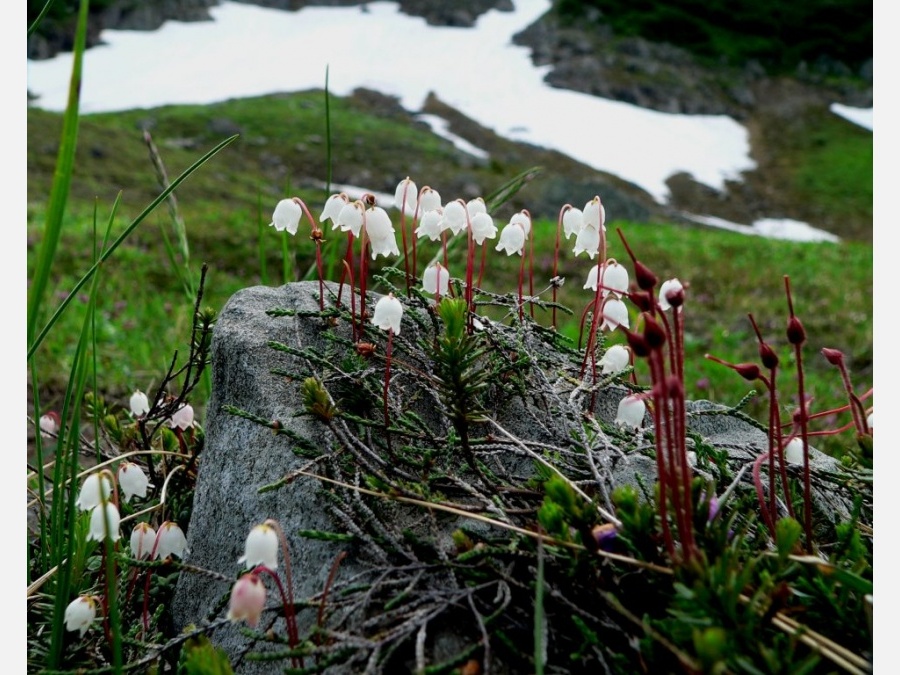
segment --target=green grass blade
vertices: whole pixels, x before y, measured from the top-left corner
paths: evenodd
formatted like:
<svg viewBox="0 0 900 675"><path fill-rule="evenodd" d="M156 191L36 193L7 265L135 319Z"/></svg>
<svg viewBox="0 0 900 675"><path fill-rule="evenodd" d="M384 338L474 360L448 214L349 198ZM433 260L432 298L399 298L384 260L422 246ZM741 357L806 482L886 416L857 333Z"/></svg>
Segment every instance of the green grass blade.
<svg viewBox="0 0 900 675"><path fill-rule="evenodd" d="M236 140L240 136L236 134L221 142L199 159L175 179L169 187L165 190L145 208L116 240L101 255L97 261L76 284L65 300L61 304L37 337L32 342L28 351L28 357L30 358L76 294L98 269L116 250L121 244L154 209L161 203L187 178L223 149ZM116 201L121 197L121 192Z"/></svg>
<svg viewBox="0 0 900 675"><path fill-rule="evenodd" d="M47 0L47 1L42 8L39 14L36 18L28 28L27 33L27 37L30 37L40 23L48 12L50 8L53 4L54 0Z"/></svg>
<svg viewBox="0 0 900 675"><path fill-rule="evenodd" d="M79 98L81 85L83 56L86 42L89 0L81 0L73 50L73 65L70 80L67 107L64 116L59 150L56 163L43 236L38 253L28 300L27 319L27 330L28 342L32 341L42 303L48 284L62 228L62 223L70 188L74 164L79 122Z"/></svg>
<svg viewBox="0 0 900 675"><path fill-rule="evenodd" d="M539 175L543 171L542 167L534 166L518 174L509 180L494 191L485 197L485 201L488 213L492 213L512 197L528 183Z"/></svg>

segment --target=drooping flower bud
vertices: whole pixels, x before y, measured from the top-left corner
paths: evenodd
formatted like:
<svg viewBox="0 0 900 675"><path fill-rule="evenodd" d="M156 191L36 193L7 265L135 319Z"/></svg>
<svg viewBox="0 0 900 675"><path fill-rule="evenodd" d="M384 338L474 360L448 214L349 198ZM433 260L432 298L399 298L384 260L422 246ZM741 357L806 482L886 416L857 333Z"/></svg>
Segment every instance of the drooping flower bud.
<svg viewBox="0 0 900 675"><path fill-rule="evenodd" d="M762 341L759 345L758 352L763 366L771 370L777 367L779 363L779 359L772 347Z"/></svg>
<svg viewBox="0 0 900 675"><path fill-rule="evenodd" d="M666 343L666 333L660 324L649 314L644 314L644 336L650 349L659 349Z"/></svg>
<svg viewBox="0 0 900 675"><path fill-rule="evenodd" d="M231 593L227 618L234 622L243 620L251 627L256 627L265 606L266 592L265 587L259 576L253 573L246 573L240 577L234 585Z"/></svg>
<svg viewBox="0 0 900 675"><path fill-rule="evenodd" d="M684 288L681 282L677 278L673 278L664 282L660 287L659 294L659 305L661 310L666 311L673 307L677 308L683 305L684 301Z"/></svg>
<svg viewBox="0 0 900 675"><path fill-rule="evenodd" d="M791 316L789 319L786 332L788 340L791 344L797 345L801 345L805 342L806 338L805 330L800 320L795 316Z"/></svg>
<svg viewBox="0 0 900 675"><path fill-rule="evenodd" d="M841 366L843 363L844 355L840 350L829 348L823 348L821 352L832 366Z"/></svg>

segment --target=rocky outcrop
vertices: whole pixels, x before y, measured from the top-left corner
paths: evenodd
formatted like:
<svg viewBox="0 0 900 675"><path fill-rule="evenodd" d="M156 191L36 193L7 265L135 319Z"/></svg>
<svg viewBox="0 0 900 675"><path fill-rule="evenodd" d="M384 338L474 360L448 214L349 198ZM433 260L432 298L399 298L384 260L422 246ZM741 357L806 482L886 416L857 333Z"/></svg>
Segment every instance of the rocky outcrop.
<svg viewBox="0 0 900 675"><path fill-rule="evenodd" d="M646 438L609 433L618 403L627 390L611 381L598 392L592 419L583 415L590 398L587 388L575 386L577 367L571 352L553 347L552 334L481 320L479 327L499 359L507 359L510 369L491 378L485 392L491 423L474 424L472 437L481 439L473 451L485 470L501 478L504 489L491 499L479 495L485 483L460 460L450 459L460 448L433 383L432 361L421 351L438 322L423 300L407 300L401 333L395 337L389 400L394 442L392 446L381 428L384 333L369 326L364 340L371 341L376 355L366 362L354 353L346 317L319 318L318 282L308 282L275 288L255 287L238 292L226 305L215 328L212 358L213 386L188 537L189 565L212 574L182 572L172 607L177 629L193 626L207 631L241 673L274 673L278 665L258 658L285 650L285 644L265 640L266 631L285 632L280 600L271 596L255 640L225 618L228 597L250 527L275 518L288 536L300 636L322 627L330 645L321 654L340 658L326 672L408 672L452 657L470 641L482 639L473 622L451 619L469 592L439 562L457 554L452 533L464 525L489 537L493 526L467 518L362 494L355 487L401 496L422 492L501 519L517 504L531 514L538 505L532 483L538 453L593 478L599 504L608 506L608 494L617 484L652 485L656 468ZM691 403L688 425L704 445L726 453L734 475L768 446L764 432L713 403ZM314 376L345 415L328 418L327 408L312 406L315 396L301 382ZM823 511L846 515L847 500L836 490L824 490L816 495ZM389 612L381 602L395 605L404 597L415 598L412 615ZM836 462L815 452L815 466L834 472ZM326 309L333 311L337 285L326 285ZM584 441L591 456L567 450ZM443 467L423 481L429 465ZM747 473L740 488L752 491ZM326 605L322 590L330 586L330 601ZM504 628L502 614L491 630ZM285 579L284 557L277 570ZM702 476L713 466L697 467Z"/></svg>

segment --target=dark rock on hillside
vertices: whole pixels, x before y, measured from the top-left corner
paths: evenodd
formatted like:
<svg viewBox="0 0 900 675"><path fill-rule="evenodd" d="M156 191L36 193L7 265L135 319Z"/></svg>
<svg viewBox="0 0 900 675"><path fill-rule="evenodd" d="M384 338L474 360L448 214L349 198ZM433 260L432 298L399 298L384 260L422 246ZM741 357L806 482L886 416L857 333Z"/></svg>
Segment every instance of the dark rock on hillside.
<svg viewBox="0 0 900 675"><path fill-rule="evenodd" d="M100 32L105 29L114 29L148 31L158 29L167 21L199 21L210 20L209 8L221 4L221 0L113 0L100 11L92 12L89 19L88 47L102 43ZM491 9L509 11L513 9L512 0L456 0L452 2L435 2L431 0L399 0L400 9L407 14L424 18L429 24L462 27L470 27L484 13ZM27 56L31 59L51 58L61 51L71 51L75 22L74 15L64 20L46 19L28 41ZM295 11L307 6L349 6L360 5L365 12L366 0L235 0L241 2L280 10Z"/></svg>
<svg viewBox="0 0 900 675"><path fill-rule="evenodd" d="M688 51L670 44L651 42L641 38L616 36L608 25L598 24L563 25L551 11L513 38L516 43L530 47L534 64L553 66L545 80L553 86L629 103L663 112L685 114L723 114L744 120L755 108L769 104L758 89L769 80L760 63L750 61L741 68L712 68L702 65ZM867 107L872 105L871 60L858 75L863 79L855 81L846 66L823 58L814 64L801 66L796 77L825 102L841 101L848 105Z"/></svg>
<svg viewBox="0 0 900 675"><path fill-rule="evenodd" d="M220 0L160 0L152 2L145 0L114 0L99 11L92 12L89 18L87 45L91 47L102 43L101 31L107 28L127 30L150 31L158 29L167 21L173 20L189 22L210 20L209 8L218 4ZM51 58L61 51L72 50L75 25L75 16L62 20L45 19L28 39L27 52L28 59L42 59Z"/></svg>

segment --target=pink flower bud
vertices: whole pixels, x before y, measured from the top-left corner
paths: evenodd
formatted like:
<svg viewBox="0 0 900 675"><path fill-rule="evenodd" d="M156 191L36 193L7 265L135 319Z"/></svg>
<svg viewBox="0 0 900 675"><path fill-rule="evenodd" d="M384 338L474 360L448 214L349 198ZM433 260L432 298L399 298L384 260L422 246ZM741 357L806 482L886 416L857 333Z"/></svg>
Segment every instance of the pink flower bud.
<svg viewBox="0 0 900 675"><path fill-rule="evenodd" d="M265 605L266 597L266 589L260 578L255 573L248 573L241 576L234 585L231 594L227 618L234 622L244 620L250 627L256 627Z"/></svg>

